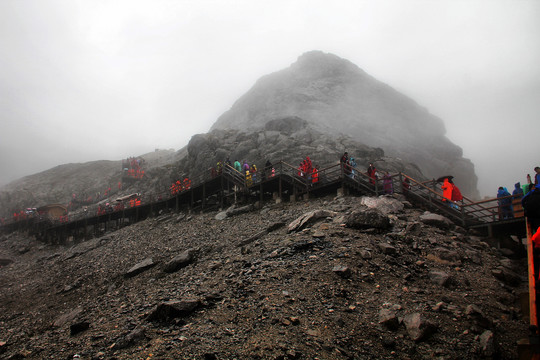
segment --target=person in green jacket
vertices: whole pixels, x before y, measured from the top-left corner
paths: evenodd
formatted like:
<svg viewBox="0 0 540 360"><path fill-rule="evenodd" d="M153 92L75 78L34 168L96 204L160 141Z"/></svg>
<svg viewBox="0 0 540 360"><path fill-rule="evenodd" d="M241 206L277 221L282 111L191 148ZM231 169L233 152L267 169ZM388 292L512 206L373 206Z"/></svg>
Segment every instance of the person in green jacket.
<svg viewBox="0 0 540 360"><path fill-rule="evenodd" d="M241 173L242 173L242 167L241 163L237 160L235 160L234 165L235 170L236 170Z"/></svg>

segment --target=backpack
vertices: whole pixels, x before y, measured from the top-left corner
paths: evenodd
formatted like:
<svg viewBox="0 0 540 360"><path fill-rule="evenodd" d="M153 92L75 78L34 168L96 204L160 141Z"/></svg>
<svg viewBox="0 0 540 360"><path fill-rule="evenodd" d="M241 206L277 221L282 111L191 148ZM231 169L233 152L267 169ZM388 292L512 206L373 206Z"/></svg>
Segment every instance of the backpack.
<svg viewBox="0 0 540 360"><path fill-rule="evenodd" d="M458 187L454 185L452 192L452 196L451 200L454 201L459 201L463 200L463 197Z"/></svg>

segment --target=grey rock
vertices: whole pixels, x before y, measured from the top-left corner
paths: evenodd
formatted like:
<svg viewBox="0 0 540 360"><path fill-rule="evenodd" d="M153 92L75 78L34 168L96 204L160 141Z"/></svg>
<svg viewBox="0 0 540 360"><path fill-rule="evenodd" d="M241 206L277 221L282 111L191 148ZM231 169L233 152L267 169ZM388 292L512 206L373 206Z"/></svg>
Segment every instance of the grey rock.
<svg viewBox="0 0 540 360"><path fill-rule="evenodd" d="M135 265L127 271L124 275L125 278L128 278L133 277L151 268L157 264L151 259L153 258L148 258Z"/></svg>
<svg viewBox="0 0 540 360"><path fill-rule="evenodd" d="M2 266L6 266L14 262L13 261L12 259L4 258L0 258L0 267Z"/></svg>
<svg viewBox="0 0 540 360"><path fill-rule="evenodd" d="M301 230L309 224L313 223L320 219L329 217L333 217L337 214L332 211L322 209L320 210L315 210L304 214L296 219L288 225L288 232L292 232Z"/></svg>
<svg viewBox="0 0 540 360"><path fill-rule="evenodd" d="M404 317L403 321L406 327L408 333L410 337L413 341L419 342L426 339L433 334L436 330L437 326L433 323L425 318L419 313L414 313Z"/></svg>
<svg viewBox="0 0 540 360"><path fill-rule="evenodd" d="M62 315L54 321L53 325L57 327L61 327L70 322L72 322L83 312L83 308L79 307L67 313Z"/></svg>
<svg viewBox="0 0 540 360"><path fill-rule="evenodd" d="M186 214L185 213L181 213L177 216L176 221L177 223L181 221L186 218Z"/></svg>
<svg viewBox="0 0 540 360"><path fill-rule="evenodd" d="M146 339L146 337L144 329L140 328L136 328L125 336L118 339L116 341L111 347L114 350L118 350L127 348L134 345L139 342L145 339Z"/></svg>
<svg viewBox="0 0 540 360"><path fill-rule="evenodd" d="M421 234L422 228L422 224L418 222L412 222L407 224L405 231L407 235L419 236Z"/></svg>
<svg viewBox="0 0 540 360"><path fill-rule="evenodd" d="M478 306L474 304L469 304L464 312L469 320L473 321L474 325L478 326L485 329L489 328L492 326L492 322L486 317L482 311Z"/></svg>
<svg viewBox="0 0 540 360"><path fill-rule="evenodd" d="M443 260L445 260L453 263L462 260L462 256L456 251L443 247L437 247L432 250L432 251L436 256Z"/></svg>
<svg viewBox="0 0 540 360"><path fill-rule="evenodd" d="M448 285L450 278L450 274L449 276L446 272L440 271L431 271L429 274L431 281L438 285L443 286L444 286Z"/></svg>
<svg viewBox="0 0 540 360"><path fill-rule="evenodd" d="M196 299L187 299L183 300L177 300L164 302L156 306L156 308L145 318L149 321L167 321L179 317L185 317L189 315L194 312L197 308L201 306L200 300Z"/></svg>
<svg viewBox="0 0 540 360"><path fill-rule="evenodd" d="M188 265L193 262L194 258L194 253L195 253L194 249L189 249L176 256L166 264L163 269L164 272L169 273L175 272Z"/></svg>
<svg viewBox="0 0 540 360"><path fill-rule="evenodd" d="M259 239L268 233L267 230L263 230L241 241L238 245L239 247L247 245Z"/></svg>
<svg viewBox="0 0 540 360"><path fill-rule="evenodd" d="M368 209L366 210L360 210L354 211L349 215L345 218L345 222L346 226L351 228L360 229L374 228L382 230L388 229L390 226L390 221L388 217L377 210L373 209Z"/></svg>
<svg viewBox="0 0 540 360"><path fill-rule="evenodd" d="M88 330L90 326L90 323L85 321L81 321L83 322L78 322L70 326L70 335L73 336L84 331Z"/></svg>
<svg viewBox="0 0 540 360"><path fill-rule="evenodd" d="M372 255L371 252L365 249L363 249L359 251L360 255L363 258L361 259L367 260L372 259Z"/></svg>
<svg viewBox="0 0 540 360"><path fill-rule="evenodd" d="M332 271L339 276L343 278L350 278L352 273L351 269L349 267L342 265L337 265L333 267Z"/></svg>
<svg viewBox="0 0 540 360"><path fill-rule="evenodd" d="M266 231L269 233L277 230L285 226L287 224L284 222L276 222L267 227Z"/></svg>
<svg viewBox="0 0 540 360"><path fill-rule="evenodd" d="M511 270L504 267L500 267L491 271L494 277L508 285L513 286L518 286L521 282L521 277Z"/></svg>
<svg viewBox="0 0 540 360"><path fill-rule="evenodd" d="M234 206L228 209L227 210L227 216L234 216L240 214L249 212L254 210L254 205L250 204L251 205L248 205L240 207L234 207Z"/></svg>
<svg viewBox="0 0 540 360"><path fill-rule="evenodd" d="M399 320L395 312L389 309L382 309L379 313L379 323L391 330L397 330L399 326Z"/></svg>
<svg viewBox="0 0 540 360"><path fill-rule="evenodd" d="M361 204L366 206L369 208L375 209L386 215L393 213L397 213L403 211L404 207L402 202L394 198L386 196L381 196L377 197L362 197Z"/></svg>
<svg viewBox="0 0 540 360"><path fill-rule="evenodd" d="M452 228L453 224L449 219L441 215L435 214L429 212L425 212L424 214L420 216L420 221L425 224L437 227L438 228L445 230Z"/></svg>
<svg viewBox="0 0 540 360"><path fill-rule="evenodd" d="M397 249L393 246L387 243L379 243L378 245L382 253L386 255L393 255L397 254Z"/></svg>
<svg viewBox="0 0 540 360"><path fill-rule="evenodd" d="M496 354L496 344L494 338L494 334L491 330L486 330L480 335L479 340L479 346L480 352L482 356L491 358L492 357Z"/></svg>

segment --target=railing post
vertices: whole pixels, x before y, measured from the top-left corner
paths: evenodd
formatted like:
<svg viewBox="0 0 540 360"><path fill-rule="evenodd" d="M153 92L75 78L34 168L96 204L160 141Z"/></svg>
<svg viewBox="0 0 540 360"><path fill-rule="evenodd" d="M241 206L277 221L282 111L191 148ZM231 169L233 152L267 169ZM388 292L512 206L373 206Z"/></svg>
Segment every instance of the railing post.
<svg viewBox="0 0 540 360"><path fill-rule="evenodd" d="M220 209L223 209L224 201L224 191L223 176L224 176L222 171L222 174L220 176Z"/></svg>
<svg viewBox="0 0 540 360"><path fill-rule="evenodd" d="M202 188L203 192L202 196L201 213L205 210L204 209L206 201L206 188L205 184L207 184L203 182L203 190Z"/></svg>

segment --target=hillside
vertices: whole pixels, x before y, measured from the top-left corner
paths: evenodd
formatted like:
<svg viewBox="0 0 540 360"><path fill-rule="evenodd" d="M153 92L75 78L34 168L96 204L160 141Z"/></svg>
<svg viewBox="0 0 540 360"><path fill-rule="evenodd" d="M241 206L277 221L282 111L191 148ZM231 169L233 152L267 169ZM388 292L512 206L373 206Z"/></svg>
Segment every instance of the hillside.
<svg viewBox="0 0 540 360"><path fill-rule="evenodd" d="M73 193L79 201L92 197L91 203L95 203L107 197L103 196L109 187L112 194L119 194L118 185L122 178L122 161L99 160L85 163L64 164L53 168L12 182L0 188L0 216L8 218L14 213L28 207L38 207L53 203L68 204L72 199ZM166 188L168 184L167 168L177 160L177 154L171 150L159 150L154 152L145 154L137 157L144 160L145 177L144 181L124 184L121 193L148 191L152 192L157 188ZM100 193L102 197L98 199L96 195Z"/></svg>
<svg viewBox="0 0 540 360"><path fill-rule="evenodd" d="M527 323L519 309L520 294L526 291L526 264L509 249L498 250L488 244L490 240L468 232L446 220L414 208L398 195L377 198L327 197L304 202L274 204L269 202L257 210L216 221L216 212L201 214L163 214L83 243L60 247L42 244L17 233L0 237L0 355L7 359L325 359L445 359L516 358L516 341L527 336ZM297 228L295 220L309 213L318 215Z"/></svg>

